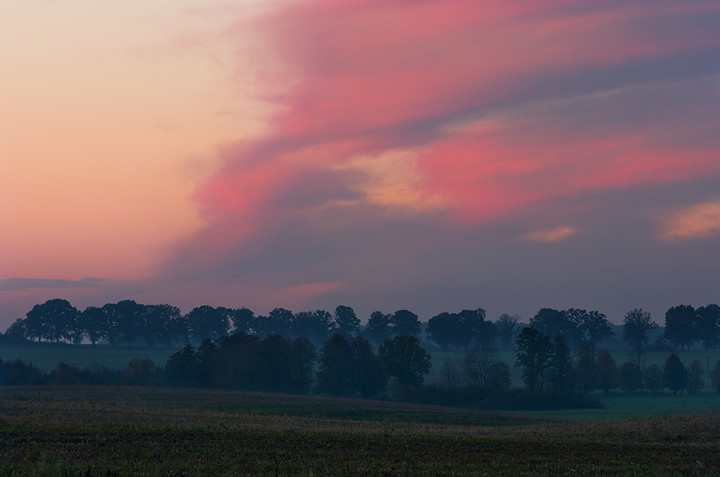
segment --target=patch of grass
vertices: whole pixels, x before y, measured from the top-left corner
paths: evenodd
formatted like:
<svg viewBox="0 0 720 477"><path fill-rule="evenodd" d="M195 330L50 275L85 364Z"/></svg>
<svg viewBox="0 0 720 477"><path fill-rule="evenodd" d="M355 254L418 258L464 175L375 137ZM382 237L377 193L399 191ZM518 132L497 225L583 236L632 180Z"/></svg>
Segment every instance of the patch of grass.
<svg viewBox="0 0 720 477"><path fill-rule="evenodd" d="M119 369L124 369L132 359L151 359L157 366L164 366L168 357L178 350L161 347L154 348L99 345L77 345L45 343L31 343L20 345L3 345L0 351L0 358L4 361L11 361L19 359L26 363L31 363L46 372L52 371L58 363L62 362L81 369L86 368L94 370L104 367Z"/></svg>
<svg viewBox="0 0 720 477"><path fill-rule="evenodd" d="M540 411L527 413L535 416L560 417L567 419L590 421L602 421L620 419L642 419L656 417L687 415L710 414L720 411L720 396L711 394L688 395L684 394L679 395L665 394L653 395L649 394L636 394L632 395L612 395L606 396L598 395L597 397L603 405L604 409L585 409L554 411Z"/></svg>

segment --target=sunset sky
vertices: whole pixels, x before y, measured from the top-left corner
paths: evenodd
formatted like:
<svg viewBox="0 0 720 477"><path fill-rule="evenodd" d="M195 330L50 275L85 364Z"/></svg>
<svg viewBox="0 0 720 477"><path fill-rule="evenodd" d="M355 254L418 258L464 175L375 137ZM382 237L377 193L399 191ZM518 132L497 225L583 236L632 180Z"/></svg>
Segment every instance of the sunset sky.
<svg viewBox="0 0 720 477"><path fill-rule="evenodd" d="M595 309L617 324L629 309L643 307L662 325L669 305L720 303L720 8L718 1L625 1L305 0L288 1L170 0L103 2L87 0L0 1L0 331L45 299L66 298L79 308L131 298L147 304L171 303L186 312L199 305L247 307L262 315L277 306L298 311L348 305L365 321L373 310L411 309L425 321L439 312L484 307L491 320L506 312L528 319L541 307Z"/></svg>

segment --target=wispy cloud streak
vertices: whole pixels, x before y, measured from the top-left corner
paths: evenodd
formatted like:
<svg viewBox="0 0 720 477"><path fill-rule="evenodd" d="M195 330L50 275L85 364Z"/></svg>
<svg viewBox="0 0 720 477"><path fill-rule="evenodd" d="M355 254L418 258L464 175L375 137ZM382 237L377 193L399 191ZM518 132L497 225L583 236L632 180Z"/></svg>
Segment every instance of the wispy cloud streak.
<svg viewBox="0 0 720 477"><path fill-rule="evenodd" d="M11 291L35 289L43 288L48 289L81 288L97 287L104 281L103 279L89 277L79 280L55 279L27 278L14 278L0 279L0 291Z"/></svg>

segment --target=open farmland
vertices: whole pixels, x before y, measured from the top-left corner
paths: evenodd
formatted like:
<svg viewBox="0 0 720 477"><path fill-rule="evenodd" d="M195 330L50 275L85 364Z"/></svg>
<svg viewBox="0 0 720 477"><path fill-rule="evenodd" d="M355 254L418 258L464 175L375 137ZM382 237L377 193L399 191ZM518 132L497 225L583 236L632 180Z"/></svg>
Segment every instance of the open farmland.
<svg viewBox="0 0 720 477"><path fill-rule="evenodd" d="M720 470L720 417L714 414L594 423L567 422L519 415L378 402L193 389L89 387L0 387L0 475L328 475L552 475L576 473L583 475L710 475Z"/></svg>

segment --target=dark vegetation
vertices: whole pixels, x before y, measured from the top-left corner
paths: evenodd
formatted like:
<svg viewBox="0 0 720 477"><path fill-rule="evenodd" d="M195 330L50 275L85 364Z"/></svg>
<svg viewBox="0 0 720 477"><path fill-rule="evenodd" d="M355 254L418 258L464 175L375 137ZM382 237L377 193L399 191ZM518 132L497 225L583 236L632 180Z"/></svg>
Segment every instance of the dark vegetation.
<svg viewBox="0 0 720 477"><path fill-rule="evenodd" d="M648 344L648 333L658 327L647 312L637 308L626 314L622 333L632 352L631 359L619 366L610 352L596 347L615 332L603 314L596 311L541 309L524 327L517 316L503 315L495 322L487 321L483 308L436 315L424 324L408 309L389 314L375 311L363 328L352 307L338 306L333 313L322 310L295 313L278 307L265 316L257 316L248 308L197 307L185 315L171 305L142 305L131 300L78 310L65 300L55 299L36 306L8 329L2 338L5 342L64 343L106 343L110 346L182 347L161 366L148 359L132 359L124 369L101 367L82 369L61 362L49 373L23 361L0 361L0 385L40 384L131 385L201 387L377 399L492 409L550 409L600 406L593 393L597 390L607 394L621 388L626 393L663 391L697 393L707 387L720 392L720 364L710 374L696 359L686 367L676 354L670 354L663 366L645 364L644 353L653 346L689 348L700 340L706 349L715 348L720 324L720 307L712 305L696 309L683 305L667 310L664 337L671 342ZM524 389L513 388L509 364L497 358L498 349L510 347L515 351L514 365L521 372ZM464 353L463 359L432 363L427 347ZM429 384L424 381L434 363L440 378Z"/></svg>
<svg viewBox="0 0 720 477"><path fill-rule="evenodd" d="M60 475L106 476L111 475L390 475L714 475L720 466L720 417L716 414L596 423L550 421L521 415L374 401L215 390L111 387L0 387L0 474L17 476Z"/></svg>

